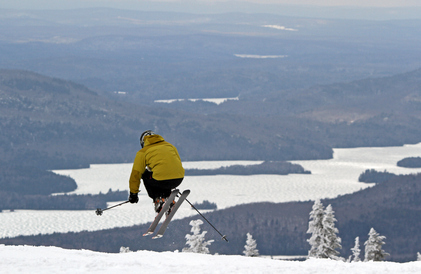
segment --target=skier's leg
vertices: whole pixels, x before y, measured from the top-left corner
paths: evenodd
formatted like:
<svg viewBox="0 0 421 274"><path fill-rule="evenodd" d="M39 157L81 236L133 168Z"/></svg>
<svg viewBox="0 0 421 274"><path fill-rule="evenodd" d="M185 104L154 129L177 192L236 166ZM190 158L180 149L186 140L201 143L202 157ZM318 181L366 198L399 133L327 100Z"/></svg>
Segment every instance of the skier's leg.
<svg viewBox="0 0 421 274"><path fill-rule="evenodd" d="M184 178L179 178L177 179L167 180L163 181L159 181L160 185L164 191L169 193L180 185ZM172 210L173 205L174 207L175 201L172 201L172 205L171 203L170 208L167 212L167 216L169 215ZM170 195L166 196L167 197Z"/></svg>
<svg viewBox="0 0 421 274"><path fill-rule="evenodd" d="M162 197L160 188L157 186L156 181L156 180L152 178L152 172L145 170L144 174L142 175L142 179L149 197L155 201L156 199Z"/></svg>
<svg viewBox="0 0 421 274"><path fill-rule="evenodd" d="M174 189L180 185L183 179L183 178L167 180L159 181L155 180L152 175L153 173L147 170L146 169L143 175L142 174L142 179L149 197L153 200L156 213L160 211L167 197L169 197L173 189Z"/></svg>
<svg viewBox="0 0 421 274"><path fill-rule="evenodd" d="M168 197L173 189L177 188L180 185L184 178L177 178L179 179L174 179L161 181L157 181L157 183L160 185L158 186L161 190L163 194L164 192L166 196L163 197Z"/></svg>

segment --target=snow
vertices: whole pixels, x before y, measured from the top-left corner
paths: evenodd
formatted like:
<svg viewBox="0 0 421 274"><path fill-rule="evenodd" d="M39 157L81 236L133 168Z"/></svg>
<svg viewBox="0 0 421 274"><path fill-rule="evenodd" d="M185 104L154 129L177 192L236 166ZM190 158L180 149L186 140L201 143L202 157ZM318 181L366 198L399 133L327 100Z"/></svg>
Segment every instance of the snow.
<svg viewBox="0 0 421 274"><path fill-rule="evenodd" d="M213 103L219 105L227 101L234 100L239 100L239 97L234 97L230 98L207 98L189 99L175 99L159 100L155 100L154 103L169 103L185 101L192 101L190 102L203 101Z"/></svg>
<svg viewBox="0 0 421 274"><path fill-rule="evenodd" d="M206 200L217 204L219 210L240 204L258 202L281 202L313 200L333 197L354 192L373 185L358 182L358 176L367 169L386 170L399 174L404 174L421 172L421 169L408 169L397 167L396 162L406 157L413 157L421 155L421 144L398 147L338 149L334 149L334 158L329 160L301 161L295 161L313 174L272 175L232 176L227 175L205 176L187 176L182 185L182 189L192 189L188 200L194 203L200 203ZM49 234L56 232L66 232L93 231L118 227L124 227L151 222L154 217L152 203L142 185L139 204L127 204L105 212L102 216L97 216L94 210L84 211L56 211L16 210L12 212L3 211L0 215L0 238L24 235ZM68 175L76 180L78 187L74 193L81 194L94 194L107 192L110 188L114 190L128 190L128 178L133 164L108 164L104 165L92 165L90 169L62 170L53 171L59 174ZM261 163L261 161L202 161L198 162L183 162L184 168L215 168L236 164L248 165ZM195 211L186 204L181 207L174 218L182 218L195 215ZM118 202L108 204L110 206Z"/></svg>
<svg viewBox="0 0 421 274"><path fill-rule="evenodd" d="M103 274L110 273L152 273L156 274L163 273L199 273L203 274L210 273L282 273L286 274L309 273L317 274L334 273L346 274L351 273L374 273L421 273L421 262L398 263L386 262L369 262L347 263L325 259L310 259L302 262L294 261L285 261L254 257L200 254L179 252L162 252L142 251L113 254L96 252L85 250L68 250L56 247L10 246L0 245L0 273L99 273Z"/></svg>
<svg viewBox="0 0 421 274"><path fill-rule="evenodd" d="M298 29L288 28L284 26L276 25L263 25L263 27L276 29L278 30L293 31L298 31Z"/></svg>
<svg viewBox="0 0 421 274"><path fill-rule="evenodd" d="M268 59L281 58L285 58L289 56L287 55L262 55L244 54L235 54L233 55L240 58L244 58L261 59Z"/></svg>

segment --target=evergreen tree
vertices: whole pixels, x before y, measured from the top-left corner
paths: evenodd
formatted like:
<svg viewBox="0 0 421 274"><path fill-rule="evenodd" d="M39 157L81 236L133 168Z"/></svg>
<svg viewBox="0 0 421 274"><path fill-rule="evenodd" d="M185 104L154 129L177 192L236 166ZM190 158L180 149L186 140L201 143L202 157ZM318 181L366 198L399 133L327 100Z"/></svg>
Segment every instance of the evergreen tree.
<svg viewBox="0 0 421 274"><path fill-rule="evenodd" d="M352 253L353 254L349 257L348 262L359 262L361 261L360 257L361 249L360 251L359 237L356 237L355 240L355 244L353 248L351 248Z"/></svg>
<svg viewBox="0 0 421 274"><path fill-rule="evenodd" d="M337 260L341 258L338 258L339 252L335 249L342 248L341 244L341 239L337 236L338 230L335 226L336 220L334 216L334 212L330 204L325 210L320 200L316 200L310 213L309 229L308 229L307 233L312 233L311 237L307 240L311 246L308 257L323 258L329 258Z"/></svg>
<svg viewBox="0 0 421 274"><path fill-rule="evenodd" d="M131 252L129 247L127 247L121 246L120 249L120 253L127 253Z"/></svg>
<svg viewBox="0 0 421 274"><path fill-rule="evenodd" d="M421 261L421 253L419 252L417 252L417 261Z"/></svg>
<svg viewBox="0 0 421 274"><path fill-rule="evenodd" d="M253 239L251 234L249 233L247 233L247 238L245 248L246 249L242 252L246 255L244 256L253 257L259 256L259 252L258 252L256 240Z"/></svg>
<svg viewBox="0 0 421 274"><path fill-rule="evenodd" d="M391 255L382 250L382 246L386 243L383 241L386 237L385 236L381 236L373 229L375 228L371 228L368 239L365 243L365 262L370 261L382 261L385 257Z"/></svg>
<svg viewBox="0 0 421 274"><path fill-rule="evenodd" d="M206 247L209 245L213 242L213 240L205 241L205 235L208 231L202 231L204 232L200 233L200 227L203 223L204 222L199 219L197 220L193 220L189 223L192 227L191 232L194 234L189 235L188 233L185 237L187 240L186 245L190 246L185 248L181 251L185 252L200 253L205 254L209 254L209 249Z"/></svg>
<svg viewBox="0 0 421 274"><path fill-rule="evenodd" d="M337 236L338 230L335 226L335 222L337 221L334 216L334 212L331 205L327 205L322 222L323 229L322 232L323 237L322 243L319 248L321 254L323 258L328 258L338 260L339 251L336 250L342 248L341 243L341 237Z"/></svg>
<svg viewBox="0 0 421 274"><path fill-rule="evenodd" d="M321 245L323 240L323 226L324 208L320 200L316 200L309 215L310 215L309 227L307 233L311 233L311 237L307 241L311 247L308 254L309 257L321 258L321 255L319 251Z"/></svg>

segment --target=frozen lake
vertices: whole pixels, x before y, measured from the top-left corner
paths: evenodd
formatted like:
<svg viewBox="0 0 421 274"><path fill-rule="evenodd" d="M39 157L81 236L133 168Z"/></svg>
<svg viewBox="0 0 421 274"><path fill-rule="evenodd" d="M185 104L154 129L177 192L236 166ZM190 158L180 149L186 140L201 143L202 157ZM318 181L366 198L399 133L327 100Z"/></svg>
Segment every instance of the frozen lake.
<svg viewBox="0 0 421 274"><path fill-rule="evenodd" d="M329 160L297 161L291 162L301 165L313 174L232 176L232 175L200 176L187 176L179 189L190 189L191 193L188 198L192 203L201 202L205 200L216 203L219 210L240 204L259 202L282 202L314 200L320 198L332 198L345 194L352 193L373 185L358 182L359 175L367 169L385 170L397 174L419 173L421 169L409 169L397 167L396 162L406 157L421 157L421 144L398 147L334 149L334 158ZM18 210L14 212L0 212L0 238L22 235L47 234L57 232L81 231L85 230L90 231L117 227L130 226L150 222L154 217L152 202L147 196L142 184L139 204L127 204L105 212L102 216L96 216L94 210L88 211L52 211ZM76 180L78 187L73 193L82 194L106 192L110 189L128 190L128 180L132 164L105 164L103 165L92 165L89 169L66 170L54 170L55 173L72 177ZM261 163L261 161L204 161L200 162L184 162L183 167L206 169L237 164L247 165ZM186 203L177 213L176 217L181 218L196 214Z"/></svg>

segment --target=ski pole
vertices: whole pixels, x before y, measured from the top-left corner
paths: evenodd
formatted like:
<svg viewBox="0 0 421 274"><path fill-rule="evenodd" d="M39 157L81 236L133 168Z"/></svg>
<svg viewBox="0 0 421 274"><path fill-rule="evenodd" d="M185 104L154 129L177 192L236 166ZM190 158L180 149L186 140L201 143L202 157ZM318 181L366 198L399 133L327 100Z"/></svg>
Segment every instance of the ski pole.
<svg viewBox="0 0 421 274"><path fill-rule="evenodd" d="M200 212L199 211L189 200L185 199L190 205L191 207L195 209L198 214L215 230L222 238L224 240L227 242L229 242L227 238L226 239L226 235L221 234L214 226L214 225L211 224L209 220L207 220L207 218Z"/></svg>
<svg viewBox="0 0 421 274"><path fill-rule="evenodd" d="M103 212L103 211L108 210L115 207L120 206L129 202L129 200L126 201L121 203L110 207L104 209L98 208L97 209L95 212L98 216L101 216Z"/></svg>

